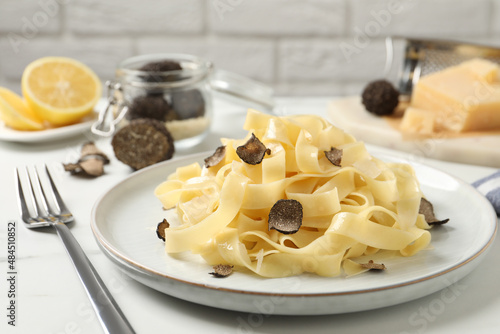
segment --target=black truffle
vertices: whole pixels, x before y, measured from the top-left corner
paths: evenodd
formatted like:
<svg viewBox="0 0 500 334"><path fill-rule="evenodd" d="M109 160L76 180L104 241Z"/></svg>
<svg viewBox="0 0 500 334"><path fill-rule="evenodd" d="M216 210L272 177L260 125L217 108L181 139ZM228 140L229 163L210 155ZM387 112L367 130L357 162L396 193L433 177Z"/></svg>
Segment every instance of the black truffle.
<svg viewBox="0 0 500 334"><path fill-rule="evenodd" d="M165 122L166 121L170 121L178 119L178 116L167 101L162 96L156 95L148 95L146 96L139 96L133 99L132 103L130 104L129 109L127 113L127 119L131 120L135 119L144 118L148 118L157 120Z"/></svg>
<svg viewBox="0 0 500 334"><path fill-rule="evenodd" d="M341 163L343 152L343 150L332 147L330 151L324 151L325 155L330 162L334 165L340 167L341 167Z"/></svg>
<svg viewBox="0 0 500 334"><path fill-rule="evenodd" d="M391 83L385 80L378 80L370 83L366 86L362 94L362 102L366 109L366 110L379 116L388 115L392 114L396 108L399 102L399 93L394 87Z"/></svg>
<svg viewBox="0 0 500 334"><path fill-rule="evenodd" d="M104 165L109 164L109 159L106 154L97 148L94 142L87 142L82 146L81 150L81 154L79 159L76 163L63 164L65 171L69 171L73 175L96 177L100 176L104 174Z"/></svg>
<svg viewBox="0 0 500 334"><path fill-rule="evenodd" d="M166 240L165 237L165 229L170 227L170 225L166 219L163 219L163 221L157 224L156 234L158 238L164 241Z"/></svg>
<svg viewBox="0 0 500 334"><path fill-rule="evenodd" d="M163 61L150 62L145 64L141 67L138 69L142 71L153 72L165 72L169 71L182 70L182 67L178 62L170 60L161 60Z"/></svg>
<svg viewBox="0 0 500 334"><path fill-rule="evenodd" d="M232 272L233 266L231 265L223 264L219 264L215 266L213 266L213 268L214 272L212 272L208 273L212 275L215 277L219 278L223 278L229 276Z"/></svg>
<svg viewBox="0 0 500 334"><path fill-rule="evenodd" d="M303 217L303 209L301 203L296 200L290 199L281 199L276 202L271 209L268 218L268 226L269 230L274 229L284 234L293 234L297 232L301 226Z"/></svg>
<svg viewBox="0 0 500 334"><path fill-rule="evenodd" d="M180 119L187 119L192 118L201 117L205 115L205 100L200 90L196 89L192 89L188 90L173 91L171 94L171 102L173 110L179 115Z"/></svg>
<svg viewBox="0 0 500 334"><path fill-rule="evenodd" d="M163 60L159 61L151 62L145 64L137 70L143 71L148 73L144 75L141 75L143 81L150 83L155 83L170 82L178 80L180 78L180 74L176 72L182 70L182 66L178 62L170 60ZM152 85L146 89L146 94L152 96L163 96L165 90L161 87L155 87Z"/></svg>
<svg viewBox="0 0 500 334"><path fill-rule="evenodd" d="M252 165L256 165L262 162L266 153L271 155L270 149L267 149L263 143L252 133L251 137L244 145L237 147L236 152L240 159L246 163Z"/></svg>
<svg viewBox="0 0 500 334"><path fill-rule="evenodd" d="M170 159L173 155L175 150L173 138L162 122L151 119L137 119L131 121L129 124L122 128L114 135L111 142L116 158L136 170L140 169L159 162Z"/></svg>
<svg viewBox="0 0 500 334"><path fill-rule="evenodd" d="M226 147L225 146L221 146L216 149L216 150L211 156L205 159L204 160L206 169L215 166L221 162L224 159Z"/></svg>
<svg viewBox="0 0 500 334"><path fill-rule="evenodd" d="M424 215L425 221L430 225L441 225L446 223L450 220L448 219L440 220L435 217L433 206L431 202L426 199L422 197L421 200L419 209L419 213Z"/></svg>
<svg viewBox="0 0 500 334"><path fill-rule="evenodd" d="M384 264L380 263L376 263L372 260L368 260L370 261L367 263L360 264L363 268L371 270L375 270L379 271L387 269L386 268L386 266Z"/></svg>

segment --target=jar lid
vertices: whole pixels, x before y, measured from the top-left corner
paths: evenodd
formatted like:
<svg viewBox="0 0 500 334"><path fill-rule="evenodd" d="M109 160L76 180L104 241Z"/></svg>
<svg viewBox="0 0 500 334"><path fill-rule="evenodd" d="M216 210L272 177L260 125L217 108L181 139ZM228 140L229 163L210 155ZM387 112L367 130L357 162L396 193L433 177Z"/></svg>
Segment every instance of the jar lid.
<svg viewBox="0 0 500 334"><path fill-rule="evenodd" d="M195 56L182 54L149 54L129 58L120 63L116 71L116 76L123 85L128 85L141 88L158 88L163 89L183 87L195 84L209 77L213 69L213 65L211 62ZM147 66L152 64L157 66L153 70Z"/></svg>
<svg viewBox="0 0 500 334"><path fill-rule="evenodd" d="M275 106L272 88L263 84L241 75L223 70L215 70L212 62L195 56L183 54L148 54L129 58L120 63L116 71L117 82L107 82L108 92L108 104L99 114L99 118L92 126L92 132L102 136L109 136L113 134L116 126L127 112L128 107L124 101L117 97L123 89L129 86L136 88L141 88L152 92L170 89L186 89L193 85L202 84L209 88L211 94L216 94L224 99L248 108L253 108L263 112L272 113ZM108 120L111 108L122 110L110 121Z"/></svg>
<svg viewBox="0 0 500 334"><path fill-rule="evenodd" d="M268 86L241 75L231 72L223 70L215 70L211 79L211 88L223 98L239 104L257 109L264 112L271 112L275 106L274 97L273 99L274 92L272 88Z"/></svg>
<svg viewBox="0 0 500 334"><path fill-rule="evenodd" d="M192 55L171 53L173 54L151 54L132 57L127 59L120 63L116 71L116 76L122 83L133 87L162 89L177 88L191 85L207 79L212 91L222 98L249 108L255 108L267 113L274 109L273 88L244 76L231 72L214 68L213 63L205 59ZM153 63L167 63L162 69L162 65L153 72L144 69L146 65ZM168 66L168 62L179 64L181 66L177 69L173 66Z"/></svg>

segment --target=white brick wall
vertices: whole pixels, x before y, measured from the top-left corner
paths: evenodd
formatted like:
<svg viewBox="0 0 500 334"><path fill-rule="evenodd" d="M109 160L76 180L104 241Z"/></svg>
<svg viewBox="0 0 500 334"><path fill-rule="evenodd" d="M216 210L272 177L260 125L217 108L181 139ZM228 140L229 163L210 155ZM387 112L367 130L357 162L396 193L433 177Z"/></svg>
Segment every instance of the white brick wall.
<svg viewBox="0 0 500 334"><path fill-rule="evenodd" d="M160 53L173 53L180 52L192 54L212 60L218 68L236 72L267 83L273 83L274 79L274 43L268 39L249 37L244 39L231 37L189 38L177 38L150 37L137 40L137 49L139 54Z"/></svg>
<svg viewBox="0 0 500 334"><path fill-rule="evenodd" d="M358 0L351 2L351 32L357 27L363 31L372 29L378 31L373 26L380 26L380 34L389 35L443 37L441 38L478 36L482 36L488 34L490 24L489 19L490 5L489 1L459 0L394 0L390 1L382 0Z"/></svg>
<svg viewBox="0 0 500 334"><path fill-rule="evenodd" d="M27 37L41 33L54 33L60 30L61 26L61 6L56 2L50 4L50 1L14 0L2 0L0 7L0 32L5 33L13 32L23 34Z"/></svg>
<svg viewBox="0 0 500 334"><path fill-rule="evenodd" d="M125 34L146 34L150 33L157 34L202 34L205 20L203 0L170 0L166 1L150 0L136 0L132 1L114 0L73 0L68 7L67 16L67 23L69 31L79 34L85 35L89 34L96 35Z"/></svg>
<svg viewBox="0 0 500 334"><path fill-rule="evenodd" d="M94 69L103 80L112 78L117 64L128 57L139 54L172 52L193 54L213 60L217 67L239 73L261 81L274 87L278 95L333 95L358 93L368 81L382 77L385 61L384 38L389 35L430 37L483 42L500 47L500 0L207 0L105 0L0 0L0 85L20 92L19 82L24 67L33 60L47 55L59 55L73 57L86 63ZM396 69L400 62L402 46L399 42L396 55ZM395 80L395 69L390 77Z"/></svg>
<svg viewBox="0 0 500 334"><path fill-rule="evenodd" d="M492 12L492 28L493 34L494 32L499 40L498 36L500 36L500 0L492 0L492 7L493 5Z"/></svg>
<svg viewBox="0 0 500 334"><path fill-rule="evenodd" d="M210 26L214 32L222 34L236 34L245 35L249 34L278 37L285 36L294 36L339 35L343 32L346 18L345 13L346 4L344 0L253 0L247 1L239 0L209 1L212 5L208 12L210 20ZM222 4L235 4L229 7Z"/></svg>
<svg viewBox="0 0 500 334"><path fill-rule="evenodd" d="M366 79L367 72L377 76L382 76L385 60L385 44L378 40L374 40L365 48L358 53L352 55L343 53L339 45L342 43L349 43L351 39L298 39L281 42L279 48L278 69L280 81L317 81L315 80L328 81L332 80L341 81L357 81Z"/></svg>
<svg viewBox="0 0 500 334"><path fill-rule="evenodd" d="M2 59L0 64L2 72L8 80L16 81L20 81L23 70L29 63L38 58L46 56L61 56L74 57L82 60L99 74L103 80L114 78L115 65L125 58L133 55L132 49L132 42L128 39L123 37L105 38L72 37L57 39L46 36L40 36L20 46L20 52L2 52ZM0 44L0 49L5 50L9 48L3 40Z"/></svg>

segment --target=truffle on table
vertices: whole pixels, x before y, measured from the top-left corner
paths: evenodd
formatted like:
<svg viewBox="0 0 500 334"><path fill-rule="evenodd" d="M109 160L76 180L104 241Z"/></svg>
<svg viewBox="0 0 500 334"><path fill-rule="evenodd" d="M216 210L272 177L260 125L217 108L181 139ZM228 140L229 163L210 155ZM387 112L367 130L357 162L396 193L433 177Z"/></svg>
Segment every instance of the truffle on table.
<svg viewBox="0 0 500 334"><path fill-rule="evenodd" d="M100 176L104 174L104 165L109 164L109 160L105 153L97 148L94 142L88 142L82 145L80 157L77 162L73 163L63 164L65 171L69 171L73 175L87 176L92 177L96 177Z"/></svg>
<svg viewBox="0 0 500 334"><path fill-rule="evenodd" d="M115 154L116 158L136 170L140 169L171 158L175 152L173 138L162 122L151 119L137 119L131 121L129 124L122 128L114 135L111 143Z"/></svg>

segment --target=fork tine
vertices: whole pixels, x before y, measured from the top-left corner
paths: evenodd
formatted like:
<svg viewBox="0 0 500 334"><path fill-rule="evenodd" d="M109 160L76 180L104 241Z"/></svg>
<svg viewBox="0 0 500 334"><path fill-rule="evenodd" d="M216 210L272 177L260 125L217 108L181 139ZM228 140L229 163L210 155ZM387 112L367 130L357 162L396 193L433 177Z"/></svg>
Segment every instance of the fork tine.
<svg viewBox="0 0 500 334"><path fill-rule="evenodd" d="M67 208L59 193L51 175L51 174L46 164L45 163L44 167L49 180L53 195L55 199L55 202L58 207L59 211L59 218L61 219L65 222L69 222L73 221L73 217L71 213Z"/></svg>
<svg viewBox="0 0 500 334"><path fill-rule="evenodd" d="M28 222L30 218L29 210L26 203L26 198L25 198L20 179L19 171L17 167L16 169L17 186L18 198L18 203L21 213L21 217L24 222Z"/></svg>
<svg viewBox="0 0 500 334"><path fill-rule="evenodd" d="M35 171L34 174L35 183L38 184L40 191L41 196L40 197L40 201L41 205L39 207L41 206L49 218L50 216L54 214L53 213L50 208L46 198L46 194L42 185L36 166L34 168ZM34 189L33 183L32 185L32 189ZM31 183L31 178L30 181Z"/></svg>
<svg viewBox="0 0 500 334"><path fill-rule="evenodd" d="M36 198L34 185L28 169L26 166L26 172L28 181L29 189L31 195L33 207L35 215L36 216L40 218L48 215L48 210L41 207L39 202L37 198ZM35 175L38 181L38 176L36 173L36 169L35 171ZM44 209L43 211L41 210Z"/></svg>

